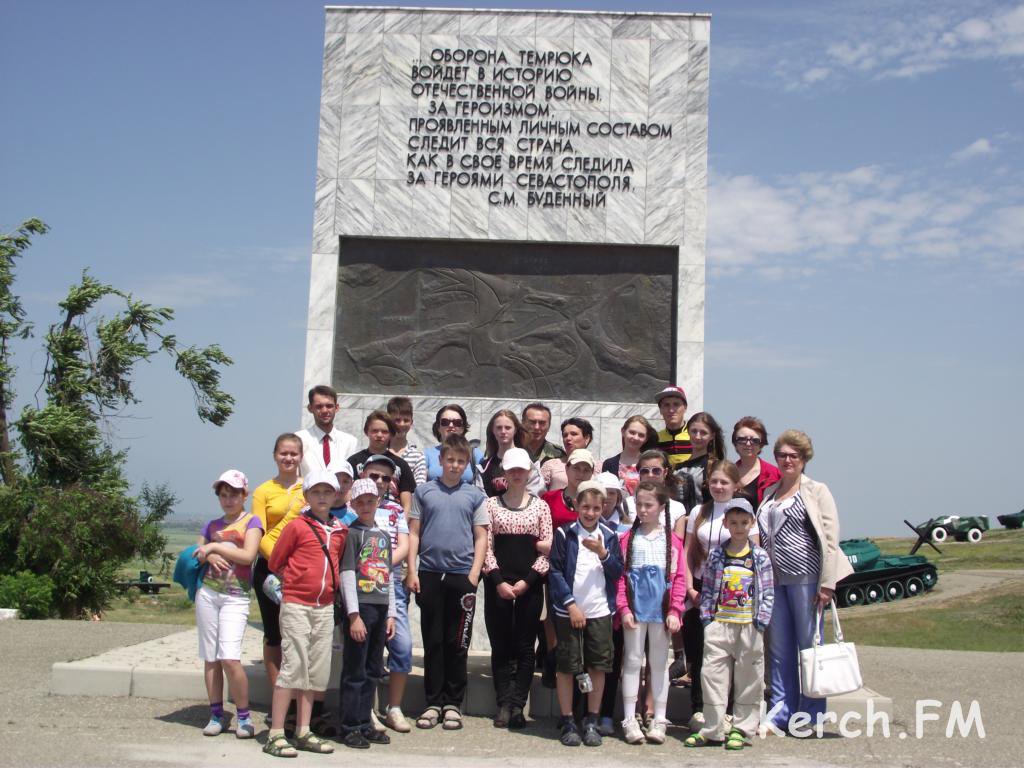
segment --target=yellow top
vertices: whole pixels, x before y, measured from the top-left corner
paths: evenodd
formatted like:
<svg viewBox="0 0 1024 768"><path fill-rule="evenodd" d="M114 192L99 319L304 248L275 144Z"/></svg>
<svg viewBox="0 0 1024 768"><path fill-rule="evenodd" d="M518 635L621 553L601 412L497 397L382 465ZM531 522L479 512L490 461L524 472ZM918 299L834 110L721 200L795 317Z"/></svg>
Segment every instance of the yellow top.
<svg viewBox="0 0 1024 768"><path fill-rule="evenodd" d="M263 522L264 534L260 541L259 552L268 561L281 533L286 525L300 513L305 504L302 492L302 478L300 477L291 487L285 488L273 479L268 480L255 489L252 499L252 512Z"/></svg>

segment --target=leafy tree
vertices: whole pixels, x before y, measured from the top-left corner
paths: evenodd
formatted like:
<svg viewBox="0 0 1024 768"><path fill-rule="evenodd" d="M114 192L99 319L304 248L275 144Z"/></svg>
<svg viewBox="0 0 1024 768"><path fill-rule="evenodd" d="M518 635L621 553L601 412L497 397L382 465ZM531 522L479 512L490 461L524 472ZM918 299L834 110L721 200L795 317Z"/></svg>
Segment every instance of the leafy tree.
<svg viewBox="0 0 1024 768"><path fill-rule="evenodd" d="M173 309L150 305L112 286L96 281L86 271L59 304L60 318L45 334L46 359L40 388L45 400L24 407L18 417L12 420L14 366L11 341L30 338L33 329L13 288L16 263L36 235L44 234L48 227L37 219L29 219L12 235L0 235L0 520L0 575L29 571L53 580L53 609L65 617L102 609L111 597L119 568L134 557L152 558L161 554L165 543L158 526L172 510L176 499L165 486L143 488L139 498L132 496L124 472L126 452L114 449L108 436L109 418L138 401L131 382L135 366L162 353L171 356L175 369L192 388L199 419L222 427L233 411L234 398L220 389L220 368L233 362L216 344L201 348L183 345L164 328L173 320ZM108 298L122 306L112 317L99 316L96 305ZM16 434L22 453L12 444L12 432Z"/></svg>

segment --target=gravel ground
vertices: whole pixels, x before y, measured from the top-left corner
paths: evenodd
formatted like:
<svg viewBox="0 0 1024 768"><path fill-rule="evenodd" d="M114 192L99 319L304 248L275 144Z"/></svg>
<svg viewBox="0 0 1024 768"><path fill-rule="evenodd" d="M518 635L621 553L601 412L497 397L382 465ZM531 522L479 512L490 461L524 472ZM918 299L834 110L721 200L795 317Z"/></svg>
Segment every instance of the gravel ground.
<svg viewBox="0 0 1024 768"><path fill-rule="evenodd" d="M860 648L862 668L868 685L894 699L896 715L891 738L826 738L820 741L770 737L740 754L682 749L685 728L671 728L669 742L660 747L630 747L618 740L607 740L602 749L566 749L557 744L552 721L535 722L523 733L496 731L485 718L467 718L465 731L456 734L434 731L394 736L392 745L373 749L386 751L387 763L397 766L542 766L549 768L553 758L567 765L616 765L641 757L647 766L689 764L770 765L945 766L985 764L986 768L1021 765L1017 696L1024 687L1024 655L872 648ZM271 759L258 752L259 745L224 736L206 739L197 732L208 716L202 701L161 701L133 698L56 697L47 693L51 663L87 657L120 646L152 639L183 629L177 626L104 623L7 621L0 623L0 645L4 650L0 683L0 766L165 766L235 765ZM967 707L972 699L978 699L987 737L943 737L950 703L958 699ZM934 699L944 702L939 723L926 723L923 739L913 738L915 699ZM288 765L349 762L356 756L341 746L333 756L303 755Z"/></svg>

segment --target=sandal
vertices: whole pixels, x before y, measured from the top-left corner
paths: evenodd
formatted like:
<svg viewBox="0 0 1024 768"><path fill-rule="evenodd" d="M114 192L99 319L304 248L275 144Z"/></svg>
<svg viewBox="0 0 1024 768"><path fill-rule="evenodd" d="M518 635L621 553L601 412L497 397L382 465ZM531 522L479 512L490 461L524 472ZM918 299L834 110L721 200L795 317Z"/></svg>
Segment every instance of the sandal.
<svg viewBox="0 0 1024 768"><path fill-rule="evenodd" d="M436 727L440 721L441 709L435 706L429 706L416 720L416 727L422 729L430 729Z"/></svg>
<svg viewBox="0 0 1024 768"><path fill-rule="evenodd" d="M290 758L298 757L298 753L293 745L283 736L277 736L272 739L269 739L262 749L263 752L275 757Z"/></svg>
<svg viewBox="0 0 1024 768"><path fill-rule="evenodd" d="M742 750L747 744L746 740L742 732L737 729L732 729L726 737L725 745L725 749L730 750Z"/></svg>
<svg viewBox="0 0 1024 768"><path fill-rule="evenodd" d="M704 747L710 745L710 741L705 737L698 733L687 737L684 741L684 747Z"/></svg>
<svg viewBox="0 0 1024 768"><path fill-rule="evenodd" d="M463 729L462 714L457 707L450 705L443 710L443 718L442 729L451 731Z"/></svg>
<svg viewBox="0 0 1024 768"><path fill-rule="evenodd" d="M311 731L307 732L295 740L295 749L314 753L323 754L334 753L334 746L318 736Z"/></svg>

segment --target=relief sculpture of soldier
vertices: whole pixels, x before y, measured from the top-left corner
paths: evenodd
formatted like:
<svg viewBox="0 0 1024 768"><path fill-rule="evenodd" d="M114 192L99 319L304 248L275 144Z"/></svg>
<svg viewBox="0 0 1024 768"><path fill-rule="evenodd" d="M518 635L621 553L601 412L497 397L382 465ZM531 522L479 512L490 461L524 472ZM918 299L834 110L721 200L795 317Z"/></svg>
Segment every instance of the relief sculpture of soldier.
<svg viewBox="0 0 1024 768"><path fill-rule="evenodd" d="M335 377L363 387L437 388L455 394L506 394L519 397L580 396L595 390L642 393L668 378L669 370L659 370L657 360L667 360L670 335L661 331L670 315L671 277L666 275L608 274L578 276L508 277L460 268L424 268L408 270L394 280L393 273L370 264L353 264L341 269L340 286L341 328L376 315L360 334L344 335L360 341L343 347L347 355Z"/></svg>

